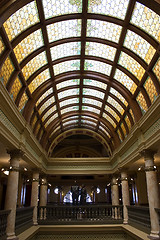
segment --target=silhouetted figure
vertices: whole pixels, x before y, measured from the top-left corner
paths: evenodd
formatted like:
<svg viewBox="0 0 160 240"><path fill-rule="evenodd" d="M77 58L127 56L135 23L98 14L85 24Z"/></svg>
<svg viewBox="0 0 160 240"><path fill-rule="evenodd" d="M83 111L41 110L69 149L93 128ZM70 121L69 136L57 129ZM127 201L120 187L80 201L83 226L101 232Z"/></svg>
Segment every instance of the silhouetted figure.
<svg viewBox="0 0 160 240"><path fill-rule="evenodd" d="M82 204L86 203L87 192L85 187L86 186L82 185L80 196L80 204Z"/></svg>
<svg viewBox="0 0 160 240"><path fill-rule="evenodd" d="M79 190L79 186L77 185L73 186L71 186L72 197L72 201L74 205L77 205L78 204Z"/></svg>

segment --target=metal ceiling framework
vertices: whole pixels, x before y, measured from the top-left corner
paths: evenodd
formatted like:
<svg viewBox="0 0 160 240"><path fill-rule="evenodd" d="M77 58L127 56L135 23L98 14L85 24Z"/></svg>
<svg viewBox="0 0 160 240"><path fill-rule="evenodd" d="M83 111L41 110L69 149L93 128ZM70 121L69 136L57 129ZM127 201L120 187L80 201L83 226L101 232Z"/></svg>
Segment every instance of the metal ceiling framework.
<svg viewBox="0 0 160 240"><path fill-rule="evenodd" d="M153 1L118 0L114 1L108 0L59 0L39 0L35 1L27 0L17 0L10 4L0 15L0 77L14 101L26 120L31 125L33 132L44 148L48 151L55 138L69 130L76 129L89 129L105 140L112 151L119 146L128 134L132 126L138 121L151 105L160 92L160 5Z"/></svg>

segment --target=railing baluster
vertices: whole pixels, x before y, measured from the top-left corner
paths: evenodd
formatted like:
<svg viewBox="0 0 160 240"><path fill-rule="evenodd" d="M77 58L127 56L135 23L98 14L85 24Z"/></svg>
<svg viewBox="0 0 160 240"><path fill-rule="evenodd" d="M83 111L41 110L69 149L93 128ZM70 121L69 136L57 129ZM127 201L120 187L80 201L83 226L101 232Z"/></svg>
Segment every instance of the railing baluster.
<svg viewBox="0 0 160 240"><path fill-rule="evenodd" d="M112 221L114 222L115 220L120 222L121 224L122 222L122 206L114 206L102 204L101 205L91 204L85 205L76 205L78 206L72 205L58 205L42 207L38 207L38 223L41 224L60 224L65 221L67 224L85 222L93 221L96 223L97 221L97 223L102 221L107 223L107 220Z"/></svg>

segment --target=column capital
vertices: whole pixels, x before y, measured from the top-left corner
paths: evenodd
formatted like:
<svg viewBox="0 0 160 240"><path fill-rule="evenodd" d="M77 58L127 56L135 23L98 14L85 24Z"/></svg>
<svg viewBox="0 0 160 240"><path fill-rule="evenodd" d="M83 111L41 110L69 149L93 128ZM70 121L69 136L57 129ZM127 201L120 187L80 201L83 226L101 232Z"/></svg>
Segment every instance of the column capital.
<svg viewBox="0 0 160 240"><path fill-rule="evenodd" d="M153 160L154 160L154 156L156 153L157 152L149 149L145 149L141 151L140 154L143 158L144 156L144 161L147 157L147 160L149 158Z"/></svg>
<svg viewBox="0 0 160 240"><path fill-rule="evenodd" d="M118 185L118 181L116 177L117 176L113 176L111 182L111 186L116 185Z"/></svg>
<svg viewBox="0 0 160 240"><path fill-rule="evenodd" d="M24 153L22 150L18 149L14 149L12 150L7 150L7 153L10 155L11 159L16 158L18 158L23 157Z"/></svg>

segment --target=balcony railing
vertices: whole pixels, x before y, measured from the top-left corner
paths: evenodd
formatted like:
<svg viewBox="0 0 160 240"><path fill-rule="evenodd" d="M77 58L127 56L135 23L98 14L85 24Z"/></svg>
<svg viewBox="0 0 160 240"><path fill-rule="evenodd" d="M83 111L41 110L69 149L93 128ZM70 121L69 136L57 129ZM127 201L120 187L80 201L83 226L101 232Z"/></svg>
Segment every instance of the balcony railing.
<svg viewBox="0 0 160 240"><path fill-rule="evenodd" d="M95 223L93 224L106 223L122 223L123 219L123 210L122 212L123 207L121 206L115 206L107 205L103 204L105 205L91 205L75 206L71 205L53 206L38 207L38 223L41 224L77 224L86 223L90 224Z"/></svg>
<svg viewBox="0 0 160 240"><path fill-rule="evenodd" d="M29 227L33 225L33 208L35 207L24 207L20 208L17 208L16 213L16 219L15 228L16 234L19 234L25 230Z"/></svg>
<svg viewBox="0 0 160 240"><path fill-rule="evenodd" d="M135 226L135 227L148 233L150 232L151 223L150 222L150 218L149 207L139 206L127 206L128 212L129 224Z"/></svg>
<svg viewBox="0 0 160 240"><path fill-rule="evenodd" d="M7 222L7 218L10 212L10 210L1 210L0 213L0 238L1 240L6 239L6 230Z"/></svg>

